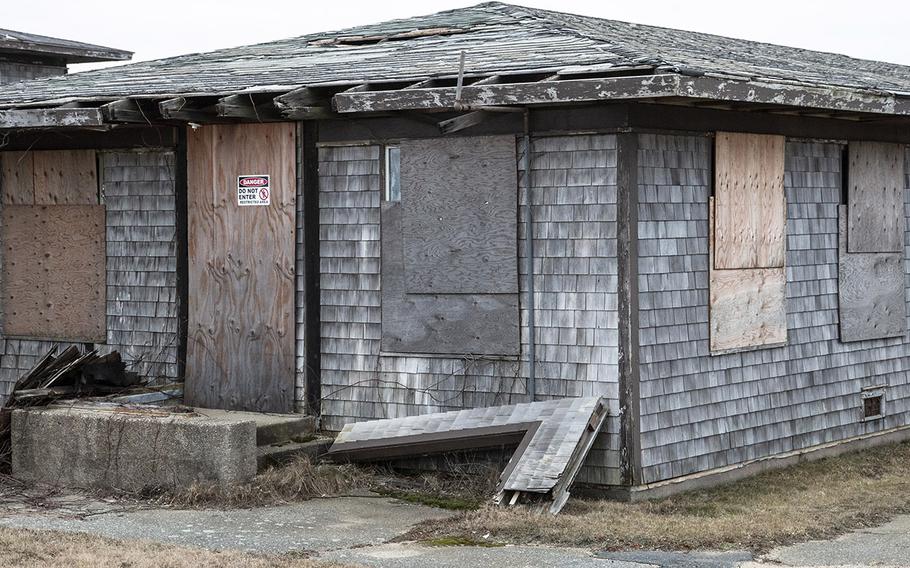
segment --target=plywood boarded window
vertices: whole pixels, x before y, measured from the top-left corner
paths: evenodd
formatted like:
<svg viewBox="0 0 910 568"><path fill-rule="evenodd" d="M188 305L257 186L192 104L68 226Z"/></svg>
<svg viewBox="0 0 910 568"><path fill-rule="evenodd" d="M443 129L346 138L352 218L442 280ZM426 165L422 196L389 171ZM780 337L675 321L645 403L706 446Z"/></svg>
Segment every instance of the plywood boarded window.
<svg viewBox="0 0 910 568"><path fill-rule="evenodd" d="M784 266L786 217L784 187L784 137L780 136L719 132L716 137L715 158L715 201L716 207L715 226L714 268L721 270L732 269L775 268Z"/></svg>
<svg viewBox="0 0 910 568"><path fill-rule="evenodd" d="M95 152L79 151L0 152L0 189L3 205L2 222L3 264L2 276L3 332L5 336L92 342L106 341L105 308L105 208L99 203Z"/></svg>
<svg viewBox="0 0 910 568"><path fill-rule="evenodd" d="M716 140L715 165L715 197L709 205L710 347L712 354L780 345L787 341L785 260L786 252L786 207L783 184L784 172L784 137L731 133L718 133Z"/></svg>
<svg viewBox="0 0 910 568"><path fill-rule="evenodd" d="M848 247L850 253L901 252L904 245L905 231L903 190L904 186L904 150L901 145L875 142L853 142L849 144L848 193Z"/></svg>
<svg viewBox="0 0 910 568"><path fill-rule="evenodd" d="M389 352L514 355L519 352L517 238L517 177L515 139L511 136L497 136L403 141L400 145L400 201L385 200L382 207L382 350Z"/></svg>

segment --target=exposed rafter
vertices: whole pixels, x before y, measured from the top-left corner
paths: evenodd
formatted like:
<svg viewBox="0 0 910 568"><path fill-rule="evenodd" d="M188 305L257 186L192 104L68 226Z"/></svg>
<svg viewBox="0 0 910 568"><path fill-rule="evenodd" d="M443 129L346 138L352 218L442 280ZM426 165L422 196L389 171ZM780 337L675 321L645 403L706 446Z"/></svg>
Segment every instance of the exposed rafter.
<svg viewBox="0 0 910 568"><path fill-rule="evenodd" d="M218 122L220 121L213 108L205 108L199 98L187 98L183 96L165 100L158 103L158 109L163 119L189 122L204 123Z"/></svg>
<svg viewBox="0 0 910 568"><path fill-rule="evenodd" d="M267 97L265 100L252 94L237 94L220 98L215 105L216 115L220 117L242 119L261 122L282 120L282 117L274 103L273 99Z"/></svg>
<svg viewBox="0 0 910 568"><path fill-rule="evenodd" d="M112 123L126 123L151 124L160 117L157 107L152 101L141 101L136 99L126 98L101 105L100 109L105 122Z"/></svg>

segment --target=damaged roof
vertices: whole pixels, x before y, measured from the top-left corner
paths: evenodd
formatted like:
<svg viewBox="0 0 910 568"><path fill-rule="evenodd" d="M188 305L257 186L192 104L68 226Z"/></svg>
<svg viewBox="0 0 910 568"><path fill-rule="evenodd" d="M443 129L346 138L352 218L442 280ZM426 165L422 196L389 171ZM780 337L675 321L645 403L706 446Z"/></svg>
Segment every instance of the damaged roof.
<svg viewBox="0 0 910 568"><path fill-rule="evenodd" d="M910 95L910 67L700 33L620 22L511 5L497 1L435 14L260 44L140 63L29 82L0 93L0 106L7 108L51 101L153 96L200 95L285 91L305 86L352 85L457 76L460 54L464 51L466 77L531 73L570 75L648 68L653 73L716 77L744 81L760 80L791 85L838 88L883 95Z"/></svg>
<svg viewBox="0 0 910 568"><path fill-rule="evenodd" d="M62 59L67 63L103 62L112 61L126 61L132 58L132 52L86 43L10 30L0 29L0 54L15 54L35 56L47 56Z"/></svg>

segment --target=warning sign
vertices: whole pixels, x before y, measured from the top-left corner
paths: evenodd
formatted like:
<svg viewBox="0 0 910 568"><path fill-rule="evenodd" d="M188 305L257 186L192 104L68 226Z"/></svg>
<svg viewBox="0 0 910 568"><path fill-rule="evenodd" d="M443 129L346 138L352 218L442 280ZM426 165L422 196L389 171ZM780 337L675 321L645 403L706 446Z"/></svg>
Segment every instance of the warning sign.
<svg viewBox="0 0 910 568"><path fill-rule="evenodd" d="M270 205L270 175L239 175L237 182L237 200L239 206L266 206Z"/></svg>

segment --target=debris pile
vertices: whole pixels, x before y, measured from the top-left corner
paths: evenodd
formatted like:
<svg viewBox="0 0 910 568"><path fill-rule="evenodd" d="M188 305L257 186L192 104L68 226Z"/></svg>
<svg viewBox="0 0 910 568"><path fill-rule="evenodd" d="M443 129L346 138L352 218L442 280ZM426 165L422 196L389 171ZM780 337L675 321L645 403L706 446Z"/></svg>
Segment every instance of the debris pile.
<svg viewBox="0 0 910 568"><path fill-rule="evenodd" d="M77 346L70 346L58 354L56 345L17 381L4 406L0 410L0 469L7 460L9 449L9 427L13 409L46 405L60 399L87 397L117 393L141 383L139 374L126 370L126 366L117 350L105 355L99 355L97 350L87 350L83 353Z"/></svg>

